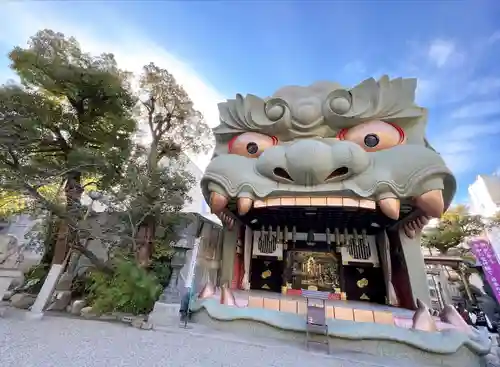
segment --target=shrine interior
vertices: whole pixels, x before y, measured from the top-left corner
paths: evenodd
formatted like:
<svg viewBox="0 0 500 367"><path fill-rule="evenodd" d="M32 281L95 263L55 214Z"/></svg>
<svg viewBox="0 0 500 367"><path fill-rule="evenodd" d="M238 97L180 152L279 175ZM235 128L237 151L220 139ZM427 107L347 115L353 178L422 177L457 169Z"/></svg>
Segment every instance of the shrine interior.
<svg viewBox="0 0 500 367"><path fill-rule="evenodd" d="M252 257L250 265L250 289L281 293L289 295L300 294L302 289L330 292L332 299L363 301L387 305L383 266L376 241L377 234L395 225L397 221L391 219L382 213L373 201L344 198L276 198L254 203L253 208L244 216L238 215L235 201L227 205L232 213L253 230L252 247ZM408 215L412 210L412 206L401 204L400 217Z"/></svg>

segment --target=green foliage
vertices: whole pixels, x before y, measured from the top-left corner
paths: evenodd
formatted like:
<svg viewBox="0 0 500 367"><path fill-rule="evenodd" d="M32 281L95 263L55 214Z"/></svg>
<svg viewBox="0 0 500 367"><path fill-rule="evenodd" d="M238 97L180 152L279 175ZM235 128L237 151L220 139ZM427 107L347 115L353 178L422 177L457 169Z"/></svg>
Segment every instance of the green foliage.
<svg viewBox="0 0 500 367"><path fill-rule="evenodd" d="M43 205L54 204L50 197L45 196L40 187L66 181L67 203L78 202L84 179L88 177L98 178L102 185L119 176L119 168L127 158L131 147L131 135L136 131L136 121L132 113L136 103L128 83L129 74L118 69L113 55L107 54L94 57L82 51L76 40L50 30L42 30L31 38L27 48L16 47L9 54L12 69L19 75L23 85L5 85L0 88L0 187L28 194L39 202L44 199Z"/></svg>
<svg viewBox="0 0 500 367"><path fill-rule="evenodd" d="M106 203L111 214L119 214L121 218L119 225L103 229L104 238L99 239L106 245L118 242L120 248L135 251L153 244L153 248L140 252L141 256L154 254L151 262L140 261L149 266L152 274L146 275L152 279L155 274L161 284L166 284L170 276L169 255L159 254L163 249L168 252L168 244L176 239L175 228L179 221L181 207L190 199L188 193L195 181L186 168L186 158L181 151L200 152L208 151L211 132L184 89L168 71L152 64L145 66L139 80L141 101L136 98L130 85L131 74L119 69L113 55L106 53L95 57L83 51L75 39L51 30L41 30L29 39L28 47L16 47L8 54L12 69L20 77L21 84L0 85L0 189L7 197L0 196L0 216L3 201L8 215L12 208L25 210L31 206L42 207L50 212L52 220L45 237L45 250L44 262L50 262L49 254L63 252L54 248L58 223L64 222L69 228L69 244L86 256L98 267L95 257L88 250L79 248L84 231L82 221L84 210L81 206L82 193L87 189L99 190L109 199ZM150 143L133 145L132 137L137 131L138 120L147 122ZM109 306L103 290L96 285L106 283L94 281L93 292L98 288L101 292L96 302ZM145 228L150 241L138 241L139 232ZM117 276L104 276L116 290ZM160 246L161 251L151 251Z"/></svg>
<svg viewBox="0 0 500 367"><path fill-rule="evenodd" d="M13 215L21 213L26 210L27 204L23 195L15 192L0 191L0 220L6 220Z"/></svg>
<svg viewBox="0 0 500 367"><path fill-rule="evenodd" d="M147 101L142 102L150 130L157 156L151 166L156 166L157 162L163 157L175 156L178 151L207 152L210 146L211 131L204 122L202 114L194 108L192 101L182 86L178 84L173 75L165 69L158 67L153 63L144 66L140 81L141 95L147 95Z"/></svg>
<svg viewBox="0 0 500 367"><path fill-rule="evenodd" d="M23 285L16 290L16 292L25 292L31 294L38 294L41 289L50 269L50 264L45 263L41 263L36 265L29 269L24 276L24 281Z"/></svg>
<svg viewBox="0 0 500 367"><path fill-rule="evenodd" d="M170 279L171 274L172 270L171 265L171 260L173 256L174 252L170 246L163 246L159 244L154 245L154 250L149 268L149 271L154 274L164 289L167 286Z"/></svg>
<svg viewBox="0 0 500 367"><path fill-rule="evenodd" d="M463 247L469 238L480 235L485 228L485 224L480 216L469 214L467 208L463 206L458 206L449 210L441 218L436 227L426 229L423 233L422 240L423 246L436 249L442 254L446 254L450 250L455 249L464 255L468 253L467 249Z"/></svg>
<svg viewBox="0 0 500 367"><path fill-rule="evenodd" d="M141 268L133 261L129 259L121 258L116 261L114 271L112 275L107 275L96 271L91 273L91 285L88 287L89 293L87 300L95 312L99 313L118 312L123 312L135 314L145 314L151 311L154 304L162 292L162 288L155 275L148 273L145 269Z"/></svg>

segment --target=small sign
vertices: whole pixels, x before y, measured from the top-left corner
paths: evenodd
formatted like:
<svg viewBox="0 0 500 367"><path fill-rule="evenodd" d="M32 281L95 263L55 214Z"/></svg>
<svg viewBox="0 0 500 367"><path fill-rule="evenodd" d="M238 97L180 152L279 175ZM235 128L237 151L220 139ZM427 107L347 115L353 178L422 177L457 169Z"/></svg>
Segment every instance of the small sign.
<svg viewBox="0 0 500 367"><path fill-rule="evenodd" d="M494 250L490 242L483 238L476 238L470 242L470 246L473 253L481 265L486 278L493 291L498 302L500 302L500 264L497 257L495 255Z"/></svg>

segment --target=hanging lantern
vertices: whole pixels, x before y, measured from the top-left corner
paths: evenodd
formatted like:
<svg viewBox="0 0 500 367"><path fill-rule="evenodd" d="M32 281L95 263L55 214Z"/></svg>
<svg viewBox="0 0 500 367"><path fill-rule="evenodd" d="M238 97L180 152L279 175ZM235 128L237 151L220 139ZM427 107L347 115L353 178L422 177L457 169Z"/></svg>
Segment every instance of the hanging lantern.
<svg viewBox="0 0 500 367"><path fill-rule="evenodd" d="M296 240L296 226L293 226L292 231L292 241L295 246Z"/></svg>

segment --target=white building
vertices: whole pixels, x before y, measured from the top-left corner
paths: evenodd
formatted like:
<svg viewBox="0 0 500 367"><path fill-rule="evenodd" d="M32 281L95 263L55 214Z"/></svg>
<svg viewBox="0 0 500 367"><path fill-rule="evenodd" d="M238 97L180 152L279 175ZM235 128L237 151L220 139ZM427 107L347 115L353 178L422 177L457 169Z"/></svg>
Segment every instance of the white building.
<svg viewBox="0 0 500 367"><path fill-rule="evenodd" d="M471 206L471 212L486 217L491 217L500 210L500 177L491 175L478 175L476 181L468 187Z"/></svg>
<svg viewBox="0 0 500 367"><path fill-rule="evenodd" d="M198 213L215 223L221 225L219 218L210 212L210 209L204 198L202 194L200 183L203 173L202 171L188 156L181 153L181 159L185 165L185 169L191 173L194 177L196 182L190 190L188 194L191 198L191 202L184 205L183 212L190 213Z"/></svg>

